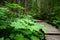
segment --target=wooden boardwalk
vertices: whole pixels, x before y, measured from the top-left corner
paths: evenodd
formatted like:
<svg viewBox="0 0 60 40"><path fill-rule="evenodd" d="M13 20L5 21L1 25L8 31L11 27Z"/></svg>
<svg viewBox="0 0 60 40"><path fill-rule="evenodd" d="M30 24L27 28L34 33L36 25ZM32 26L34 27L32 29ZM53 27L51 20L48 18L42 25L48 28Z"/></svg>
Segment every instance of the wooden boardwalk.
<svg viewBox="0 0 60 40"><path fill-rule="evenodd" d="M60 40L60 35L45 35L45 39L48 40Z"/></svg>
<svg viewBox="0 0 60 40"><path fill-rule="evenodd" d="M40 20L36 20L36 22L37 22L44 25L46 27L48 27L48 30L46 30L42 29L42 30L45 34L45 39L48 40L60 40L60 31L53 26Z"/></svg>

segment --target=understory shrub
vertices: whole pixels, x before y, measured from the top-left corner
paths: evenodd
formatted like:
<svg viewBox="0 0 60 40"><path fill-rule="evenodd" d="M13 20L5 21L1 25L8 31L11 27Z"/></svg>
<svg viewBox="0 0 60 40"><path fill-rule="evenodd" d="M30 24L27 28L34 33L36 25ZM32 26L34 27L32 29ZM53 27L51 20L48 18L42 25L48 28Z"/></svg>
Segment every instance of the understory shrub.
<svg viewBox="0 0 60 40"><path fill-rule="evenodd" d="M60 6L55 6L54 9L54 11L48 15L47 14L45 18L47 19L44 19L45 21L53 25L54 27L55 25L57 29L58 28L60 31Z"/></svg>
<svg viewBox="0 0 60 40"><path fill-rule="evenodd" d="M35 9L37 8L39 8L35 6L36 8L33 7L32 9L34 8L34 10L30 10L32 11L29 12L30 14L31 15L36 19L44 20L46 22L51 24L57 28L60 29L60 0L50 0L44 1L46 0L40 0L40 5L41 3L40 8L40 10ZM36 10L36 11L35 12L35 10ZM40 11L40 12L39 13L39 11Z"/></svg>
<svg viewBox="0 0 60 40"><path fill-rule="evenodd" d="M44 33L40 31L42 30L40 29L46 29L46 27L44 25L36 23L35 21L34 23L34 19L30 16L28 15L24 15L19 17L20 16L16 15L18 14L10 11L9 10L8 8L0 7L0 40L44 40Z"/></svg>

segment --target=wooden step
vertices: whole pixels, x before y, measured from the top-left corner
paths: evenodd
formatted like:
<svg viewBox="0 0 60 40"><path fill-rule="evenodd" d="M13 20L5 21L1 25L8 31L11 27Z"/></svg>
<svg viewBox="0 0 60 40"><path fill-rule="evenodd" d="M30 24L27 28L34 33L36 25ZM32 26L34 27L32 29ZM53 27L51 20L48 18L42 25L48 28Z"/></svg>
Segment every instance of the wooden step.
<svg viewBox="0 0 60 40"><path fill-rule="evenodd" d="M54 27L49 27L49 29L47 30L42 29L42 31L46 34L50 34L53 35L51 34L56 35L60 35L60 31Z"/></svg>
<svg viewBox="0 0 60 40"><path fill-rule="evenodd" d="M33 20L36 22L42 22L44 20Z"/></svg>
<svg viewBox="0 0 60 40"><path fill-rule="evenodd" d="M53 34L60 35L60 30L57 29L53 26L44 22L40 22L38 23L45 25L43 26L48 27L48 30L42 29L42 31L46 34L52 34L55 35Z"/></svg>
<svg viewBox="0 0 60 40"><path fill-rule="evenodd" d="M45 39L48 40L60 40L60 30L57 29L53 26L49 24L42 21L37 21L37 23L39 23L43 25L48 28L48 30L42 29L42 30L45 34Z"/></svg>
<svg viewBox="0 0 60 40"><path fill-rule="evenodd" d="M45 39L48 40L60 40L60 35L45 35Z"/></svg>

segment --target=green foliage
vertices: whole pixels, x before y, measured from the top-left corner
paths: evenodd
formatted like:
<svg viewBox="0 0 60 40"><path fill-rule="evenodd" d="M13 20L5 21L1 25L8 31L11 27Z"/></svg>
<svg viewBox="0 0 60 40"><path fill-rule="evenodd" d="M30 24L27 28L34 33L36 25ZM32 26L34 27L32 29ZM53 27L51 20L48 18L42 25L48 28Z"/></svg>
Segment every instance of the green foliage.
<svg viewBox="0 0 60 40"><path fill-rule="evenodd" d="M31 8L29 12L30 15L34 17L32 18L39 19L46 21L48 23L53 24L51 25L56 26L56 28L60 29L60 20L59 22L60 18L60 0L46 0L48 1L42 0L37 0L39 1L35 0L31 0L30 2L31 4ZM40 5L39 3L40 1ZM39 11L39 9L40 9L40 10Z"/></svg>
<svg viewBox="0 0 60 40"><path fill-rule="evenodd" d="M25 17L18 19L20 18L16 18L16 21L12 22L11 25L12 26L16 28L17 29L21 28L26 29L30 29L28 30L34 31L32 30L38 31L43 28L45 28L44 25L40 24L34 22L33 19L32 19L27 16Z"/></svg>
<svg viewBox="0 0 60 40"><path fill-rule="evenodd" d="M60 7L59 9L60 6L54 6L53 10L54 11L50 13L46 13L46 15L42 18L46 18L44 20L49 23L53 25L54 26L56 26L56 28L60 29Z"/></svg>
<svg viewBox="0 0 60 40"><path fill-rule="evenodd" d="M40 10L33 9L35 10L30 10L28 14L30 15L35 19L40 19L41 14L39 13L41 12L37 12Z"/></svg>
<svg viewBox="0 0 60 40"><path fill-rule="evenodd" d="M1 39L0 37L0 40L4 40L3 36Z"/></svg>
<svg viewBox="0 0 60 40"><path fill-rule="evenodd" d="M30 7L31 7L29 13L28 14L32 16L34 17L32 18L39 19L40 19L40 0L31 0L29 4L31 4Z"/></svg>
<svg viewBox="0 0 60 40"><path fill-rule="evenodd" d="M9 24L11 20L12 20L16 17L19 16L15 13L14 15L14 13L9 11L8 8L0 7L0 30L2 28L6 28Z"/></svg>
<svg viewBox="0 0 60 40"><path fill-rule="evenodd" d="M23 15L23 16L20 17L16 13L10 11L10 12L8 8L0 7L0 40L35 40L36 39L36 40L39 40L40 39L40 40L44 40L44 34L41 31L38 31L45 27L44 26L40 24L38 24L34 22L33 18L30 16L29 15L26 15L26 16ZM35 38L35 39L34 38Z"/></svg>
<svg viewBox="0 0 60 40"><path fill-rule="evenodd" d="M5 5L8 6L6 7L17 9L24 10L25 8L17 4L13 3L11 4L9 3Z"/></svg>
<svg viewBox="0 0 60 40"><path fill-rule="evenodd" d="M10 21L7 21L7 18L9 17L5 16L8 12L9 14L9 10L7 10L7 8L0 7L0 11L1 9L0 14L0 26L1 24L0 29L3 28L5 28L5 26L9 25L5 23L7 23Z"/></svg>

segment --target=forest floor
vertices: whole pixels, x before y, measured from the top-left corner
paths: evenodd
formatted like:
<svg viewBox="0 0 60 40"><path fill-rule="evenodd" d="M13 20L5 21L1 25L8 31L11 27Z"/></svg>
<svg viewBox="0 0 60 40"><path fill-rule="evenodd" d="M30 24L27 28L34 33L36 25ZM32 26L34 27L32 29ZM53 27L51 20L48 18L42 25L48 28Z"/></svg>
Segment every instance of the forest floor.
<svg viewBox="0 0 60 40"><path fill-rule="evenodd" d="M48 27L48 30L46 30L42 29L42 30L45 34L45 39L48 40L60 40L60 31L58 29L51 25L47 23L42 21L43 20L35 20L39 23L42 24L46 27Z"/></svg>

